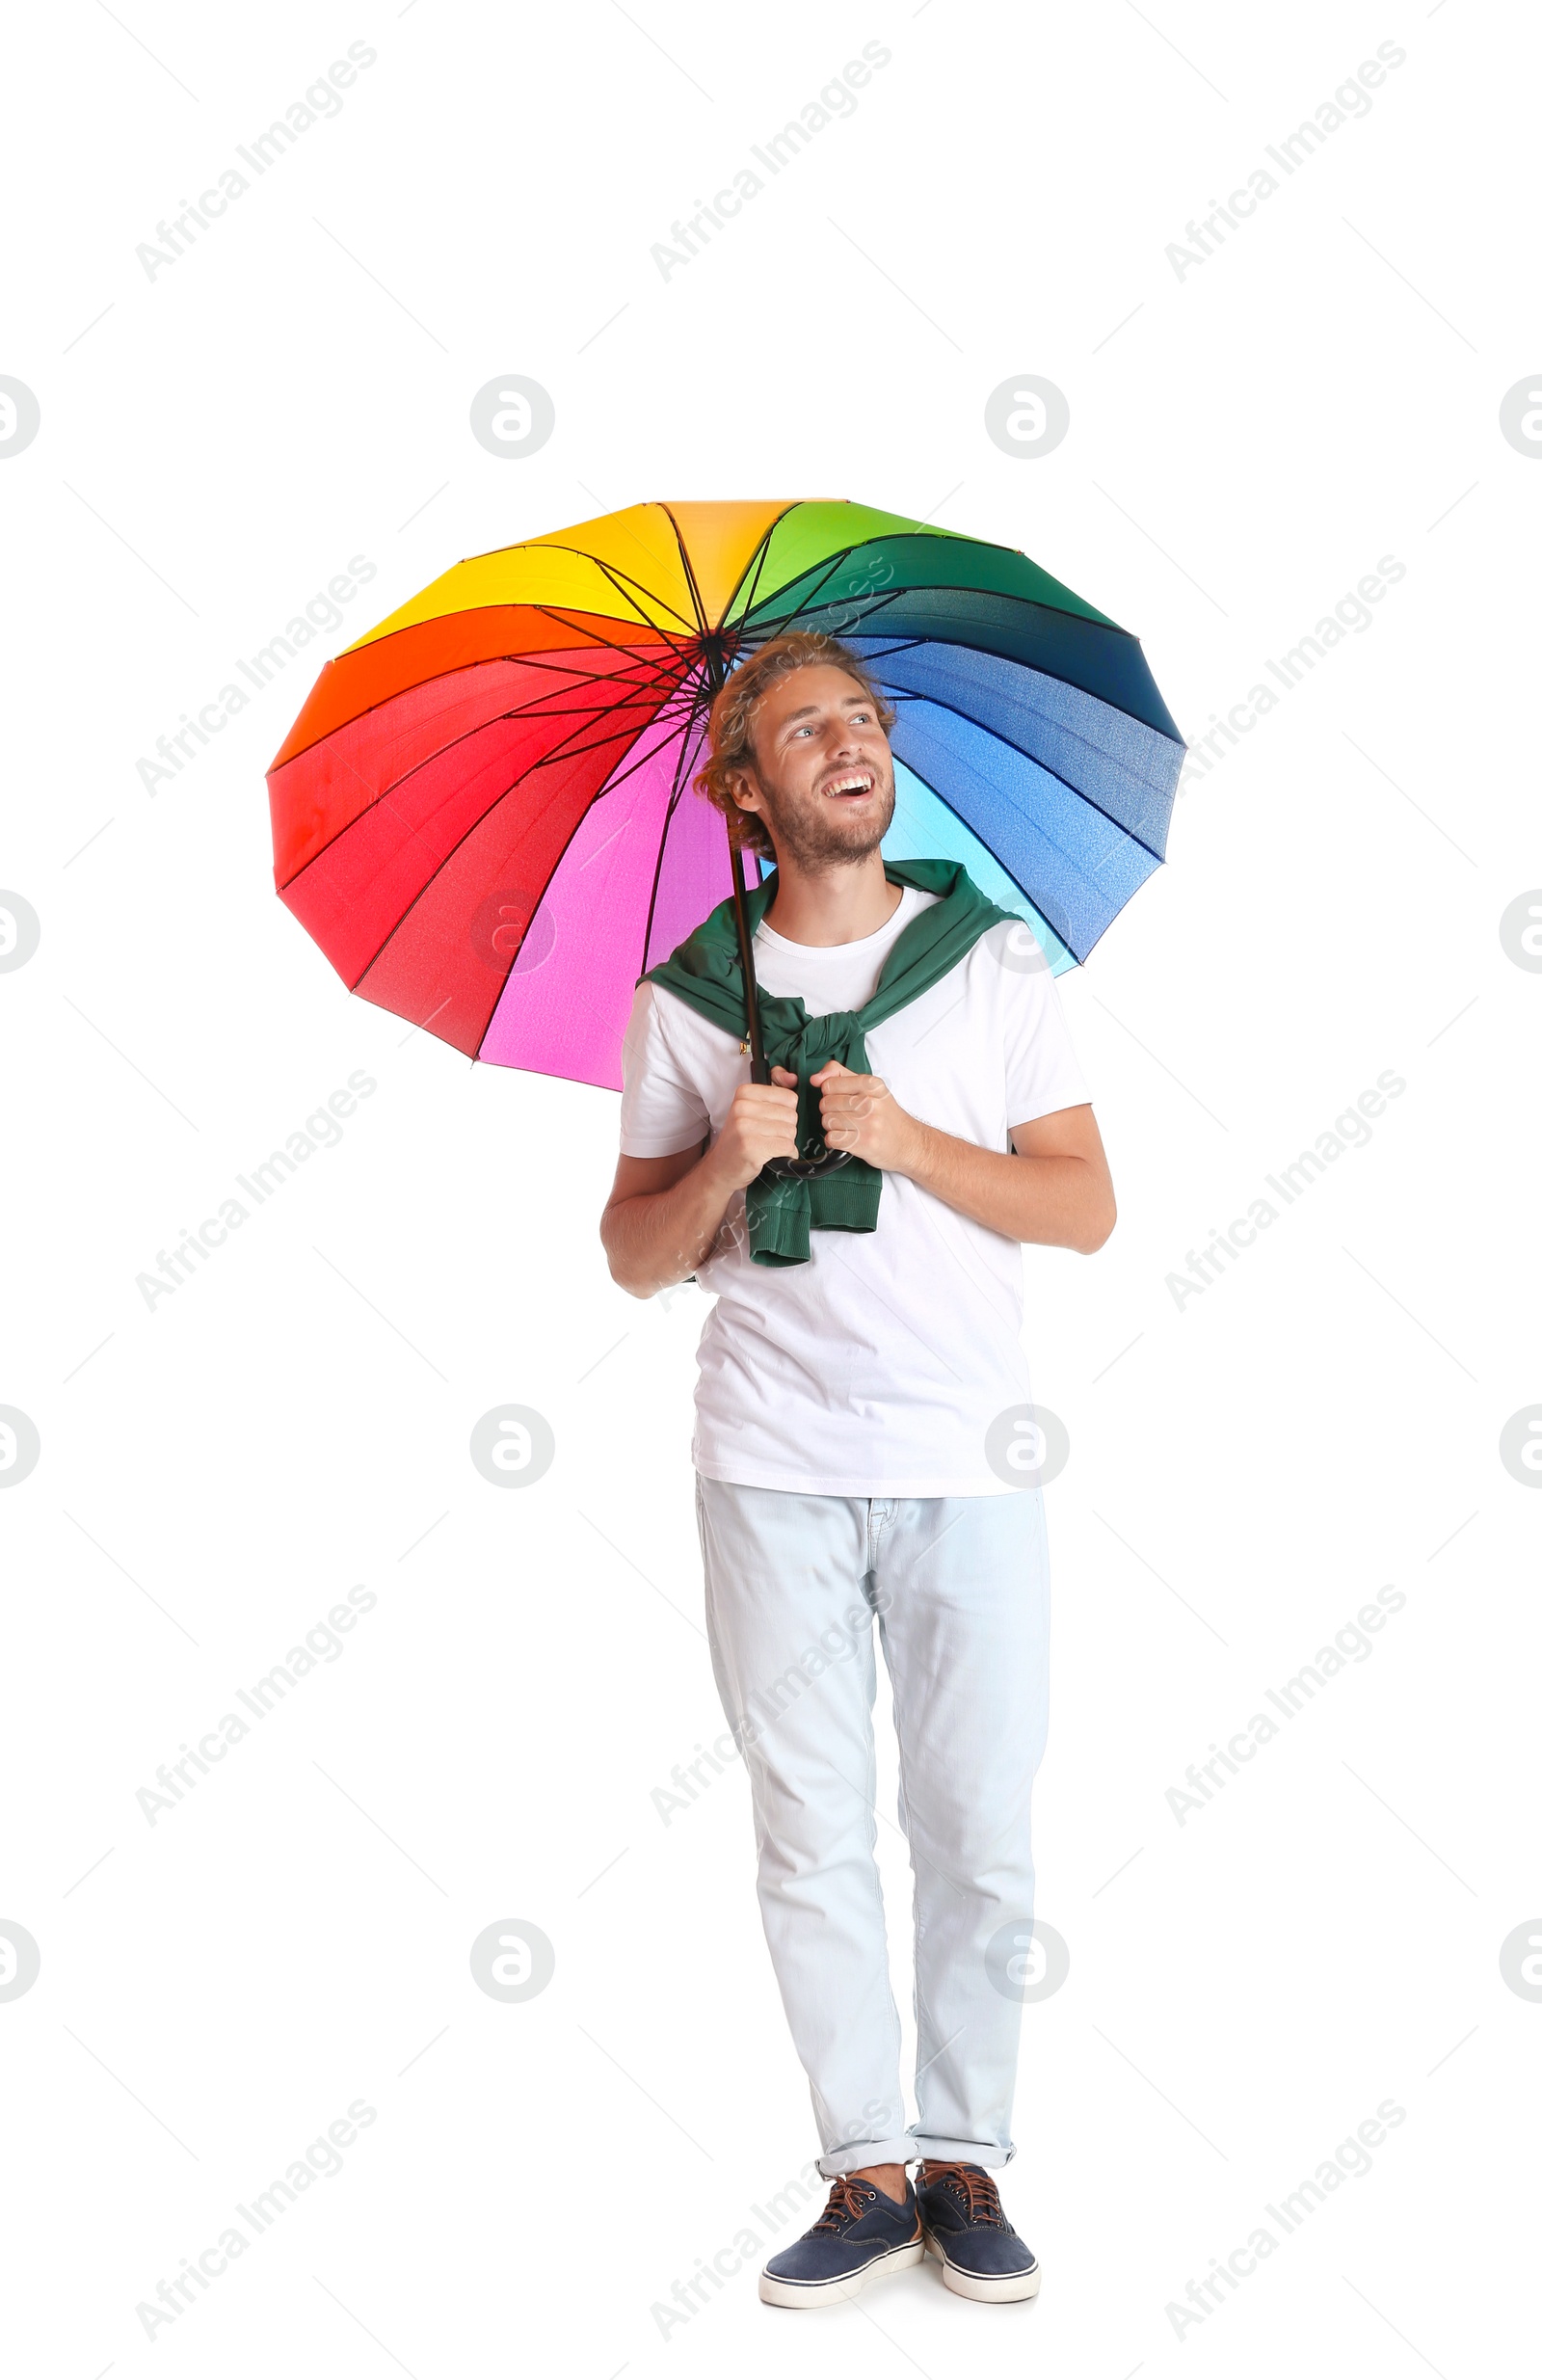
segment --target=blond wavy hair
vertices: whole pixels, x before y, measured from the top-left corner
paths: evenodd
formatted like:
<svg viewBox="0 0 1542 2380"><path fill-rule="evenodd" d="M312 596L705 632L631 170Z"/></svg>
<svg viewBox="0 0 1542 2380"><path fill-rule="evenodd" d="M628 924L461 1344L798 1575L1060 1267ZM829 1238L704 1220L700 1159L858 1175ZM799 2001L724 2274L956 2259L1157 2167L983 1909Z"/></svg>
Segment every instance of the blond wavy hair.
<svg viewBox="0 0 1542 2380"><path fill-rule="evenodd" d="M729 677L713 701L708 722L709 757L694 780L694 789L726 816L731 842L766 859L775 859L774 842L758 814L742 810L732 795L732 779L757 763L752 739L754 713L761 698L775 684L797 670L811 666L833 666L851 678L866 695L886 735L897 717L860 658L837 639L821 631L794 630L767 642Z"/></svg>

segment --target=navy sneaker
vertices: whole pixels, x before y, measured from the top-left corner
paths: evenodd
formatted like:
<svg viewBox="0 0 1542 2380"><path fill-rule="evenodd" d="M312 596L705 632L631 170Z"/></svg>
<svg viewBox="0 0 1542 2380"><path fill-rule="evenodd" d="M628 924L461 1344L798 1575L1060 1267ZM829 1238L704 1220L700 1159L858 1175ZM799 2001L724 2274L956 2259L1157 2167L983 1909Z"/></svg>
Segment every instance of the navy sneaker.
<svg viewBox="0 0 1542 2380"><path fill-rule="evenodd" d="M775 2306L804 2306L853 2298L875 2273L920 2263L925 2252L916 2191L907 2177L905 2200L900 2204L851 2173L835 2179L824 2212L801 2238L770 2259L759 2276L759 2299Z"/></svg>
<svg viewBox="0 0 1542 2380"><path fill-rule="evenodd" d="M958 2293L976 2300L998 2303L1025 2299L1037 2294L1040 2284L1039 2262L1004 2214L995 2182L980 2165L933 2160L922 2167L917 2197L926 2248L942 2261L944 2284Z"/></svg>

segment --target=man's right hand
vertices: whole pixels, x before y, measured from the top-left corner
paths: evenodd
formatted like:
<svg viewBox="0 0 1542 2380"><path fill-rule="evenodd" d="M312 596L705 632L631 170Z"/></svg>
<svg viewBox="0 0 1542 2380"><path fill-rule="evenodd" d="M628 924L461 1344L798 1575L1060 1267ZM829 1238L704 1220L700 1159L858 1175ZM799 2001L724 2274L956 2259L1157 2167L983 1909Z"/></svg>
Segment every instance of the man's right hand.
<svg viewBox="0 0 1542 2380"><path fill-rule="evenodd" d="M796 1156L797 1078L784 1068L775 1068L771 1084L739 1086L718 1138L661 1158L619 1158L616 1180L600 1226L613 1279L630 1294L643 1298L690 1275L714 1253L733 1194L749 1186L771 1157Z"/></svg>
<svg viewBox="0 0 1542 2380"><path fill-rule="evenodd" d="M713 1167L730 1190L743 1190L756 1179L768 1160L775 1157L797 1158L797 1076L784 1068L774 1067L771 1084L742 1083L736 1091L722 1131L710 1153Z"/></svg>

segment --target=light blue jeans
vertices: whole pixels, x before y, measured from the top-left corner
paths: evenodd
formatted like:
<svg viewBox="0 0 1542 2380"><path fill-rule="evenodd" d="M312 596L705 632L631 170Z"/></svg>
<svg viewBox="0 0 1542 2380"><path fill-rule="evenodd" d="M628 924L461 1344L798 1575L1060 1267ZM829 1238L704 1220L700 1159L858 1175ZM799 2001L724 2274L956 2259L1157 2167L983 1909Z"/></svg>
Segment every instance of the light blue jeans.
<svg viewBox="0 0 1542 2380"><path fill-rule="evenodd" d="M1010 1978L1033 1916L1030 1791L1046 1739L1049 1619L1047 1548L1041 1492L913 1500L806 1495L697 1478L709 1641L719 1695L751 1777L763 1925L794 2044L809 2078L826 2175L928 2155L999 2167L1014 2155L1010 2126L1023 2002ZM873 1618L891 1684L899 1757L900 1813L915 1879L916 2117L907 2126L899 2072L900 2027L889 1977L876 1844Z"/></svg>

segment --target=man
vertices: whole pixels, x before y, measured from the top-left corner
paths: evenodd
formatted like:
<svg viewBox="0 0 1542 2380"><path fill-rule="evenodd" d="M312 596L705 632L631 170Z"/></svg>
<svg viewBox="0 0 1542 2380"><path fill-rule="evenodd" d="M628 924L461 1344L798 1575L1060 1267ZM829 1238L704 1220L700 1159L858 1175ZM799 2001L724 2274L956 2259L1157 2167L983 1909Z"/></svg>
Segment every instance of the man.
<svg viewBox="0 0 1542 2380"><path fill-rule="evenodd" d="M974 2299L1018 2300L1038 2290L1038 2262L1003 2214L992 2172L1007 2162L1022 2000L1010 1971L1031 1927L1030 1791L1047 1724L1048 1573L1021 1328L1023 1242L1096 1251L1116 1219L1108 1168L1048 967L1029 934L946 863L886 864L879 846L893 816L892 714L855 655L826 636L794 632L763 647L727 680L710 715L711 759L697 783L746 843L777 864L770 887L750 896L768 1056L844 1047L808 1074L803 1115L853 1162L808 1188L761 1176L768 1161L799 1155L799 1068L778 1063L768 1085L750 1083L726 905L638 989L626 1040L620 1163L600 1230L614 1279L640 1297L694 1275L718 1300L702 1335L694 1457L713 1672L752 1782L764 1928L797 2051L809 2075L831 2200L811 2232L765 2265L759 2294L771 2304L808 2305L853 2294L873 2275L938 2255L947 2286ZM906 2125L876 1861L873 1618L892 1685L905 1826L915 1876L916 2117Z"/></svg>

